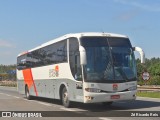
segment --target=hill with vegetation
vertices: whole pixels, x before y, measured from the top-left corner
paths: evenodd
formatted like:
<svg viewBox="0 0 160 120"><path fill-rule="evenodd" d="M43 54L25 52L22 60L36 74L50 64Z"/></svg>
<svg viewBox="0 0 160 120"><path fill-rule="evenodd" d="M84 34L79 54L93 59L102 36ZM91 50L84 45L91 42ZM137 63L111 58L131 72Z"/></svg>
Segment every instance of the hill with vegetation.
<svg viewBox="0 0 160 120"><path fill-rule="evenodd" d="M150 78L147 82L148 85L160 85L160 58L152 58L150 59L146 59L145 64L141 64L139 59L136 60L137 64L137 72L138 80L138 84L142 85L145 84L143 79L142 78L142 73L146 71L149 72L150 76Z"/></svg>
<svg viewBox="0 0 160 120"><path fill-rule="evenodd" d="M0 80L16 80L16 65L2 65L1 63L0 68Z"/></svg>

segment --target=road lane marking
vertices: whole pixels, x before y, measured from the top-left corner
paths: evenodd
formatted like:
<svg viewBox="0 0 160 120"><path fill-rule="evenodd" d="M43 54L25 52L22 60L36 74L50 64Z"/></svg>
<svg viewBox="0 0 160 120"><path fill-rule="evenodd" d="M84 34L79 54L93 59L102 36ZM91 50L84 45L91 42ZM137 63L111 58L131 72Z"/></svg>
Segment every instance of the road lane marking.
<svg viewBox="0 0 160 120"><path fill-rule="evenodd" d="M60 109L62 110L69 111L71 111L82 112L86 112L87 110L80 109L76 108L73 109L61 107Z"/></svg>
<svg viewBox="0 0 160 120"><path fill-rule="evenodd" d="M75 111L77 110L66 108L60 108L61 110L70 111Z"/></svg>
<svg viewBox="0 0 160 120"><path fill-rule="evenodd" d="M22 98L23 100L28 101L30 100L25 99L27 98Z"/></svg>
<svg viewBox="0 0 160 120"><path fill-rule="evenodd" d="M73 112L81 114L85 111L81 110L79 110L66 108L59 108L62 110L66 111Z"/></svg>
<svg viewBox="0 0 160 120"><path fill-rule="evenodd" d="M22 99L29 102L33 102L43 105L47 106L51 106L53 105L48 103L42 102L41 102L34 100L32 100Z"/></svg>
<svg viewBox="0 0 160 120"><path fill-rule="evenodd" d="M112 120L112 119L104 117L99 117L100 120Z"/></svg>
<svg viewBox="0 0 160 120"><path fill-rule="evenodd" d="M69 111L78 113L82 113L88 111L86 110L75 108L73 109L61 107L60 109L65 111Z"/></svg>
<svg viewBox="0 0 160 120"><path fill-rule="evenodd" d="M11 95L4 93L0 93L1 94L8 96L12 96Z"/></svg>
<svg viewBox="0 0 160 120"><path fill-rule="evenodd" d="M11 97L13 97L19 99L21 97L14 96L4 93L0 93L1 94Z"/></svg>
<svg viewBox="0 0 160 120"><path fill-rule="evenodd" d="M86 110L77 109L63 108L59 108L62 110L72 112L78 113L82 115L82 118L84 116L95 117L97 116L94 116L94 113L90 112ZM112 120L112 119L104 117L98 117L98 119L103 120ZM89 112L89 114L87 113Z"/></svg>
<svg viewBox="0 0 160 120"><path fill-rule="evenodd" d="M52 105L47 103L35 101L37 103L47 106L52 106Z"/></svg>
<svg viewBox="0 0 160 120"><path fill-rule="evenodd" d="M13 96L5 93L4 93L0 93L1 94L8 96Z"/></svg>
<svg viewBox="0 0 160 120"><path fill-rule="evenodd" d="M12 97L12 95L7 94L3 94L10 97Z"/></svg>
<svg viewBox="0 0 160 120"><path fill-rule="evenodd" d="M13 96L15 98L19 99L21 97Z"/></svg>

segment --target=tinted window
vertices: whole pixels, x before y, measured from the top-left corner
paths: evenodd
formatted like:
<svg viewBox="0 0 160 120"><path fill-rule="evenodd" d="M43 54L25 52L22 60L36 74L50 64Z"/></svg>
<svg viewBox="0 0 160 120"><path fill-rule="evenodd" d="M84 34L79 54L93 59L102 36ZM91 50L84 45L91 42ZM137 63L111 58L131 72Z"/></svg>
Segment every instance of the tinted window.
<svg viewBox="0 0 160 120"><path fill-rule="evenodd" d="M80 61L79 45L78 40L75 38L70 38L69 41L69 57L70 67L73 77L77 80L82 80L82 75Z"/></svg>
<svg viewBox="0 0 160 120"><path fill-rule="evenodd" d="M128 38L112 38L112 37L108 39L109 45L112 47L131 47L131 44Z"/></svg>
<svg viewBox="0 0 160 120"><path fill-rule="evenodd" d="M81 45L85 47L99 47L97 46L101 47L104 46L108 46L107 38L105 37L82 37L81 40Z"/></svg>
<svg viewBox="0 0 160 120"><path fill-rule="evenodd" d="M67 62L67 42L68 41L64 40L60 42L58 42L53 44L42 48L28 53L17 58L17 63L18 69L22 69L36 67L48 65L53 64Z"/></svg>

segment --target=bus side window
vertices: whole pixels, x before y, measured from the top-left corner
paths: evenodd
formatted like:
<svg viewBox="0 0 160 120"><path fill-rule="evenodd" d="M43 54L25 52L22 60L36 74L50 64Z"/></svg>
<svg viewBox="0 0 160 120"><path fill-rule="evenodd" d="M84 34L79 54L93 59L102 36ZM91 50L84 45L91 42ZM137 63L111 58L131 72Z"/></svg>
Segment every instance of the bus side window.
<svg viewBox="0 0 160 120"><path fill-rule="evenodd" d="M75 80L79 80L80 82L82 79L82 74L80 62L80 57L79 48L79 44L77 38L70 38L69 41L69 60L71 72Z"/></svg>

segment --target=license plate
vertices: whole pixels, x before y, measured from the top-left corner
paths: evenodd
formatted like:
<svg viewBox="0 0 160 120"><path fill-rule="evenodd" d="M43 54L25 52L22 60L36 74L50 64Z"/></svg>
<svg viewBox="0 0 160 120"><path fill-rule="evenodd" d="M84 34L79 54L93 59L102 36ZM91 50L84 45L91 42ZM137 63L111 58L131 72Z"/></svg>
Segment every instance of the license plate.
<svg viewBox="0 0 160 120"><path fill-rule="evenodd" d="M111 99L120 99L120 95L111 95Z"/></svg>

